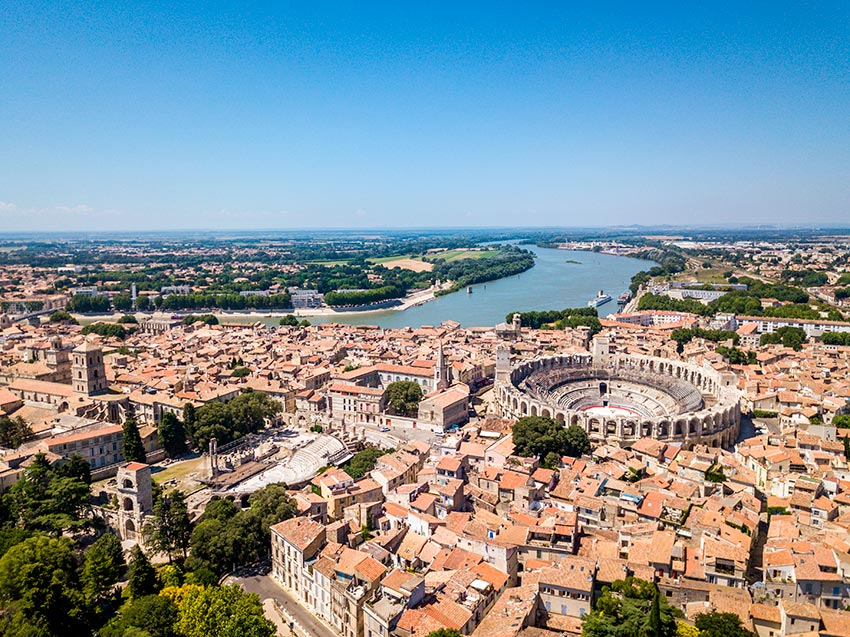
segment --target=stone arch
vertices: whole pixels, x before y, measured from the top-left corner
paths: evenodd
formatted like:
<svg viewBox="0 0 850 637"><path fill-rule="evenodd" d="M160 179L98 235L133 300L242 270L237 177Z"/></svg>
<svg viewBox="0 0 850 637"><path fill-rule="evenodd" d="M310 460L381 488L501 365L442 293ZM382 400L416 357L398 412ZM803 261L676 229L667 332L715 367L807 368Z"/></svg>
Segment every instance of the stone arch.
<svg viewBox="0 0 850 637"><path fill-rule="evenodd" d="M128 519L125 523L125 539L130 540L136 540L136 525L132 519Z"/></svg>
<svg viewBox="0 0 850 637"><path fill-rule="evenodd" d="M699 421L695 417L689 419L687 425L687 435L690 437L698 435L699 429Z"/></svg>
<svg viewBox="0 0 850 637"><path fill-rule="evenodd" d="M556 412L555 416L555 420L561 424L565 424L565 417L563 413L561 412Z"/></svg>
<svg viewBox="0 0 850 637"><path fill-rule="evenodd" d="M606 422L605 431L606 435L616 435L617 431L617 424L614 420L610 420Z"/></svg>
<svg viewBox="0 0 850 637"><path fill-rule="evenodd" d="M520 413L524 416L528 414L528 405L525 401L521 401L520 404Z"/></svg>
<svg viewBox="0 0 850 637"><path fill-rule="evenodd" d="M122 483L122 488L127 489L133 489L134 485L131 479L127 478L125 478Z"/></svg>
<svg viewBox="0 0 850 637"><path fill-rule="evenodd" d="M579 424L579 416L575 414L573 414L570 418L570 425L573 426L578 426Z"/></svg>
<svg viewBox="0 0 850 637"><path fill-rule="evenodd" d="M530 415L532 416L536 416L538 415L538 411L537 406L536 404L532 404L530 408Z"/></svg>
<svg viewBox="0 0 850 637"><path fill-rule="evenodd" d="M591 418L589 421L589 429L591 433L601 433L601 429L599 420L595 418Z"/></svg>
<svg viewBox="0 0 850 637"><path fill-rule="evenodd" d="M684 435L684 424L682 419L677 419L674 423L672 435L678 437Z"/></svg>
<svg viewBox="0 0 850 637"><path fill-rule="evenodd" d="M656 434L658 438L664 438L668 436L669 430L669 426L666 421L662 421L657 424L656 430L657 434Z"/></svg>
<svg viewBox="0 0 850 637"><path fill-rule="evenodd" d="M644 421L641 425L641 437L650 437L652 434L652 422Z"/></svg>
<svg viewBox="0 0 850 637"><path fill-rule="evenodd" d="M634 421L626 421L623 425L622 433L623 437L631 438L635 437L636 428L637 426Z"/></svg>
<svg viewBox="0 0 850 637"><path fill-rule="evenodd" d="M125 497L123 500L123 507L124 511L134 511L134 502L132 498L130 497Z"/></svg>
<svg viewBox="0 0 850 637"><path fill-rule="evenodd" d="M541 409L541 416L548 418L551 418L551 413L549 409L548 408L545 408Z"/></svg>

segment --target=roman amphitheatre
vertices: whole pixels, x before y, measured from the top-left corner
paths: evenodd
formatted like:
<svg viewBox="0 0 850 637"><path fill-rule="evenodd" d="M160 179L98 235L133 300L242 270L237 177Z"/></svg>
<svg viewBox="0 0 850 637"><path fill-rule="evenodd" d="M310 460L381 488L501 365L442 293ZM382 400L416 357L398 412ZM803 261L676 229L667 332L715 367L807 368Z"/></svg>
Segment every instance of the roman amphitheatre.
<svg viewBox="0 0 850 637"><path fill-rule="evenodd" d="M497 374L496 399L501 412L505 417L546 416L567 424L583 427L593 443L611 442L626 446L642 437L651 437L658 440L680 443L686 448L699 444L716 447L729 447L737 440L740 423L739 395L733 375L721 373L710 367L667 359L607 353L607 346L594 347L594 353L568 354L540 357L521 362Z"/></svg>

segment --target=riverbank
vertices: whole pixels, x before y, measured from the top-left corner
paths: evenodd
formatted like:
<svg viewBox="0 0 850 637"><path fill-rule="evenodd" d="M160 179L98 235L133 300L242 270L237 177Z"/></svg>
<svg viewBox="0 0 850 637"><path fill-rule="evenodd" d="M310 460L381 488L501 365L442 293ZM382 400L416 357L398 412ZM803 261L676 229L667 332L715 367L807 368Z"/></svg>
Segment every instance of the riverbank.
<svg viewBox="0 0 850 637"><path fill-rule="evenodd" d="M438 287L432 286L425 290L420 290L409 294L401 299L401 303L389 308L380 308L364 310L348 311L336 309L331 307L319 308L297 309L292 312L297 316L303 318L360 315L368 315L374 313L403 311L423 304L432 301L436 298L436 291L448 289L452 286L451 282L445 282Z"/></svg>
<svg viewBox="0 0 850 637"><path fill-rule="evenodd" d="M402 311L425 304L437 298L436 291L448 289L452 286L452 282L444 282L439 287L435 286L411 293L401 299L399 304L389 308L361 309L354 311L346 311L329 307L288 310L218 310L212 311L204 310L186 311L138 312L131 313L141 320L163 315L181 317L196 314L210 314L216 317L220 323L231 322L235 319L254 319L259 320L273 318L281 318L291 315L304 319L317 318L327 319L364 316ZM105 314L71 314L82 326L100 321L116 321L126 313L116 312Z"/></svg>

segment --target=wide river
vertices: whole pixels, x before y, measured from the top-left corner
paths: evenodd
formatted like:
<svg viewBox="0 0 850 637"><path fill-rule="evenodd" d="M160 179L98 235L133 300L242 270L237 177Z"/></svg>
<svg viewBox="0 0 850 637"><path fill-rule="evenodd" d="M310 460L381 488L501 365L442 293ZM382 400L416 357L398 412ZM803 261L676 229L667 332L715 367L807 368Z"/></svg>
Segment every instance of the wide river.
<svg viewBox="0 0 850 637"><path fill-rule="evenodd" d="M311 323L329 322L380 326L389 328L438 324L445 320L454 320L465 326L488 326L503 321L509 312L584 307L601 289L612 296L614 300L597 308L601 317L617 311L617 296L627 290L632 276L637 272L651 267L653 263L643 260L582 251L572 251L525 246L537 255L535 267L518 275L474 285L470 295L465 289L406 310L348 314L342 313L329 317L309 317ZM278 319L265 319L270 324L276 324Z"/></svg>

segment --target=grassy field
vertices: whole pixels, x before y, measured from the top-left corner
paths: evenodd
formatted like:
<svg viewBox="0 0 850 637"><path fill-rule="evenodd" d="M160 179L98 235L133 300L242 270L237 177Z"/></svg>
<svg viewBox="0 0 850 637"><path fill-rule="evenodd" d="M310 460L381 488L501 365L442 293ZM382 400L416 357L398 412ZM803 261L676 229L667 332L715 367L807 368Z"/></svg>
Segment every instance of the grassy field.
<svg viewBox="0 0 850 637"><path fill-rule="evenodd" d="M367 259L368 263L379 264L384 264L396 261L410 259L412 258L412 255L396 255L387 257L373 258Z"/></svg>
<svg viewBox="0 0 850 637"><path fill-rule="evenodd" d="M723 273L728 271L728 269L705 269L701 268L697 271L696 278L702 283L727 283L726 279L723 275Z"/></svg>
<svg viewBox="0 0 850 637"><path fill-rule="evenodd" d="M373 264L382 265L388 268L400 268L410 270L415 272L432 271L433 265L411 255L398 255L371 259L366 260Z"/></svg>
<svg viewBox="0 0 850 637"><path fill-rule="evenodd" d="M498 249L477 250L465 249L455 249L433 254L432 257L444 259L447 262L451 262L466 259L475 259L492 258L502 251Z"/></svg>
<svg viewBox="0 0 850 637"><path fill-rule="evenodd" d="M203 461L202 457L196 458L176 463L170 465L164 470L153 473L152 477L157 483L161 485L171 480L175 480L179 483L186 481L193 474L200 474L203 470Z"/></svg>
<svg viewBox="0 0 850 637"><path fill-rule="evenodd" d="M728 272L729 268L716 269L712 268L707 269L701 267L694 269L688 269L674 276L672 280L683 281L693 281L694 279L701 284L723 284L728 282L723 275L724 272Z"/></svg>

